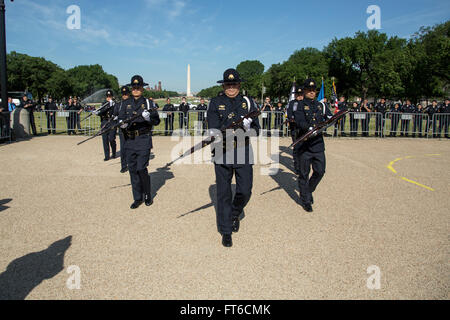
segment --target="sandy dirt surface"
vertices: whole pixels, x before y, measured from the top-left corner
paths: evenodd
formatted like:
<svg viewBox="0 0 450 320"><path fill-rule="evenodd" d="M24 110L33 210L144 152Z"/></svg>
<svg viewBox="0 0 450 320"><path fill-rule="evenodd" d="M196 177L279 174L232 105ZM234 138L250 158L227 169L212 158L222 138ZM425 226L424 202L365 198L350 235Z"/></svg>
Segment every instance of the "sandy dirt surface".
<svg viewBox="0 0 450 320"><path fill-rule="evenodd" d="M215 178L212 164L176 165L164 168L176 143L168 137L154 137L154 157L149 166L155 203L150 207L142 206L136 210L128 209L132 201L129 173L120 174L120 159L103 162L101 137L76 147L83 137L51 136L0 146L1 171L0 222L0 298L35 299L430 299L449 299L450 142L420 139L326 139L327 171L314 196L314 213L307 213L297 204L298 190L287 138L281 140L280 168L276 176L260 174L268 165L255 165L253 194L245 213L239 233L233 235L233 248L224 248L216 226L215 205ZM380 290L369 290L367 284L369 266L377 266L381 272ZM77 266L80 271L80 289L69 289L67 285L77 272L69 266Z"/></svg>

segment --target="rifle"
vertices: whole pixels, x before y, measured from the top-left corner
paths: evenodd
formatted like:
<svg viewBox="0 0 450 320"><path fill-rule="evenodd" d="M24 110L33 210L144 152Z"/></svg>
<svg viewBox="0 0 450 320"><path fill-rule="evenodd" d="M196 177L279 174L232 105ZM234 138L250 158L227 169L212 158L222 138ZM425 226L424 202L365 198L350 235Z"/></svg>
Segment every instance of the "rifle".
<svg viewBox="0 0 450 320"><path fill-rule="evenodd" d="M329 119L319 124L307 132L298 139L291 144L290 147L295 147L296 145L316 136L324 131L329 127L339 120L349 112L348 110L343 110L341 111L340 111L334 115Z"/></svg>
<svg viewBox="0 0 450 320"><path fill-rule="evenodd" d="M106 107L111 103L108 100L106 103L102 105L99 109L95 110L97 111L97 113L104 110L102 109ZM92 112L82 120L80 121L84 121L86 120L94 114L94 112Z"/></svg>
<svg viewBox="0 0 450 320"><path fill-rule="evenodd" d="M288 117L285 121L277 126L275 126L273 130L277 130L284 126L285 125L289 123L291 123L295 122L294 119L290 119Z"/></svg>
<svg viewBox="0 0 450 320"><path fill-rule="evenodd" d="M107 133L119 127L125 123L129 123L135 120L139 117L141 116L141 114L137 114L121 122L119 122L111 126L106 129L104 128L110 123L111 119L95 134L93 136L78 143L76 144L79 145L92 139L96 137Z"/></svg>
<svg viewBox="0 0 450 320"><path fill-rule="evenodd" d="M194 146L183 154L174 160L166 164L167 168L175 162L189 155L194 153L195 151L200 150L205 147L209 145L215 141L216 137L212 136L210 136ZM258 117L261 113L260 109L255 111L250 112L242 118L237 121L232 123L228 126L225 128L221 130L222 134L226 132L226 130L233 129L240 127L244 119L253 118Z"/></svg>

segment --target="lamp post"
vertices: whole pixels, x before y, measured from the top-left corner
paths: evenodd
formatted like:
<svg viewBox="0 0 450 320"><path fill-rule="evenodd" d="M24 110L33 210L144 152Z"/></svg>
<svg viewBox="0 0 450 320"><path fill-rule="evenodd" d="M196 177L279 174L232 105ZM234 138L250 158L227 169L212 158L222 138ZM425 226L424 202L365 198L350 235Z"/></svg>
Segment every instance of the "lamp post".
<svg viewBox="0 0 450 320"><path fill-rule="evenodd" d="M1 105L4 111L4 112L8 112L7 95L7 77L6 54L6 44L5 21L5 5L4 0L0 0L0 89Z"/></svg>

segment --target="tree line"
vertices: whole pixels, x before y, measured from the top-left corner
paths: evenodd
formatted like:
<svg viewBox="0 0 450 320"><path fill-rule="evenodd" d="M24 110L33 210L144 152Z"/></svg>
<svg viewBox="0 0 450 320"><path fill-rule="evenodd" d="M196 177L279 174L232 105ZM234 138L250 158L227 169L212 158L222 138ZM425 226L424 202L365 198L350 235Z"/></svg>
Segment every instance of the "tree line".
<svg viewBox="0 0 450 320"><path fill-rule="evenodd" d="M12 51L7 56L8 91L24 91L31 92L33 96L36 100L41 100L48 95L58 100L72 96L85 97L105 88L112 89L117 95L119 92L119 83L117 78L113 75L106 73L99 64L78 66L65 70L54 63L41 57L34 57ZM162 91L154 91L144 90L145 97L160 98L165 98L173 96L178 96L178 92L164 90Z"/></svg>
<svg viewBox="0 0 450 320"><path fill-rule="evenodd" d="M385 97L392 99L404 99L408 98L415 102L424 97L441 98L449 94L450 60L450 21L431 27L423 27L408 40L396 36L390 37L376 30L365 32L358 32L352 37L347 37L340 39L335 38L321 50L313 48L303 48L294 52L286 61L272 65L266 72L263 63L256 60L249 60L241 62L236 68L245 81L242 86L246 93L256 98L260 97L265 87L265 95L282 100L288 98L294 79L299 85L308 77L314 78L320 86L323 77L326 96L330 96L332 83L334 79L338 96L343 95L348 98L355 97L367 98L372 97L376 98ZM222 89L220 85L201 90L198 95L206 97L215 97Z"/></svg>

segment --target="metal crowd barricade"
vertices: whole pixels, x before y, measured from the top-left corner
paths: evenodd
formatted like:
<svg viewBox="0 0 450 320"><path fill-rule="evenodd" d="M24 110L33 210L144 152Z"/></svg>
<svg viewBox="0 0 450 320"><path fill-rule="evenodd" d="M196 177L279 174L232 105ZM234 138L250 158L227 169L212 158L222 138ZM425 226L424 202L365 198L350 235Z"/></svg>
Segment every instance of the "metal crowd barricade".
<svg viewBox="0 0 450 320"><path fill-rule="evenodd" d="M84 119L92 113L83 111L79 115L77 110L65 110L49 111L45 111L35 112L35 121L38 133L59 134L65 134L92 135L101 128L101 121L99 116L91 115L88 119Z"/></svg>
<svg viewBox="0 0 450 320"><path fill-rule="evenodd" d="M428 130L430 123L428 114L424 113L412 113L390 112L385 113L385 127L384 125L385 136L392 137L400 136L407 137L429 137Z"/></svg>
<svg viewBox="0 0 450 320"><path fill-rule="evenodd" d="M345 136L356 137L360 136L365 137L373 136L378 137L384 137L384 118L382 113L376 112L350 112L342 118L337 122L332 127L328 128L327 133L330 134L331 133L333 137Z"/></svg>
<svg viewBox="0 0 450 320"><path fill-rule="evenodd" d="M160 119L160 124L153 127L153 134L157 134L172 135L173 131L182 128L184 124L184 116L183 112L177 111L158 111Z"/></svg>
<svg viewBox="0 0 450 320"><path fill-rule="evenodd" d="M280 126L285 120L285 112L279 111L262 111L258 119L261 127L262 134L267 136L272 134L275 130L274 129ZM279 136L283 136L288 134L287 124L277 129Z"/></svg>
<svg viewBox="0 0 450 320"><path fill-rule="evenodd" d="M9 140L7 141L11 142L11 138L10 119L10 113L8 112L4 112L0 113L0 141Z"/></svg>
<svg viewBox="0 0 450 320"><path fill-rule="evenodd" d="M432 133L433 138L440 138L442 137L449 138L449 131L450 117L450 113L435 113L432 120L434 125L431 126L434 127L434 131Z"/></svg>
<svg viewBox="0 0 450 320"><path fill-rule="evenodd" d="M207 111L205 110L190 110L188 113L187 121L188 125L187 128L189 133L195 135L199 135L199 136L203 135L205 131L206 131L208 126L207 123Z"/></svg>

